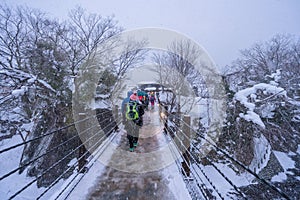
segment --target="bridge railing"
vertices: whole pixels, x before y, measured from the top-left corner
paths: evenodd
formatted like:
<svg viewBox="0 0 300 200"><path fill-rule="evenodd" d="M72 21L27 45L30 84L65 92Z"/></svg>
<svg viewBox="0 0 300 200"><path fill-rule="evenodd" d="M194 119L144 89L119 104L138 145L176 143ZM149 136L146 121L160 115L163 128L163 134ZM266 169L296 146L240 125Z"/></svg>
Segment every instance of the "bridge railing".
<svg viewBox="0 0 300 200"><path fill-rule="evenodd" d="M204 199L210 199L212 193L208 189L208 185L204 182L208 182L210 186L217 194L221 199L225 199L224 195L218 189L216 185L209 177L206 173L201 163L204 159L208 164L212 166L219 175L223 177L226 182L236 191L236 193L240 198L247 199L246 195L242 192L238 186L234 184L230 177L227 176L225 172L218 168L217 166L209 157L201 158L195 155L195 153L191 152L191 148L195 151L200 151L194 143L191 135L195 135L211 145L216 153L222 155L234 164L240 167L256 178L257 180L266 185L272 190L280 196L286 199L290 199L288 195L271 183L261 177L242 163L236 159L224 150L219 147L210 140L209 136L204 137L204 134L200 134L191 126L191 122L190 117L185 115L181 116L175 115L162 108L162 110L165 114L160 116L169 116L164 118L165 130L167 130L167 134L170 139L175 145L175 151L179 152L181 156L181 162L177 162L178 168L188 180L195 180L198 187ZM168 120L168 118L175 119L177 120ZM207 180L203 181L203 176Z"/></svg>
<svg viewBox="0 0 300 200"><path fill-rule="evenodd" d="M90 154L88 150L84 146L93 139L97 138L97 142L93 143L92 148L96 149L95 153L100 157L99 152L103 152L106 146L107 142L104 145L103 142L112 139L116 134L112 134L108 137L104 134L99 140L99 135L96 134L92 135L83 142L78 143L78 146L65 155L60 159L54 163L48 168L44 170L37 176L27 183L21 188L17 189L13 194L7 197L9 199L13 199L19 196L23 192L36 182L41 178L47 174L56 167L62 162L72 156L77 152L77 160L72 164L61 174L48 186L39 194L35 194L38 196L32 198L41 199L46 193L50 191L53 186L66 176L73 169L77 169L78 172L65 188L57 197L57 198L75 181L78 176L84 176L84 172L88 170L92 165L87 158ZM91 127L86 127L85 130L76 135L75 135L60 143L43 153L26 162L4 174L0 175L0 182L8 178L12 175L16 173L20 170L29 166L45 156L56 152L56 150L65 145L68 145L68 143L77 141L79 137L94 128L93 126ZM17 148L31 143L42 139L46 137L57 133L60 134L60 131L67 129L71 127L74 128L74 126L86 121L90 120L93 116L86 117L85 115L82 115L81 119L77 121L53 131L14 145L5 148L0 150L0 155L4 154ZM113 132L116 128L121 122L119 113L114 120L116 121L112 121L105 126L110 127L113 123L117 124L109 131ZM99 132L103 130L99 130Z"/></svg>
<svg viewBox="0 0 300 200"><path fill-rule="evenodd" d="M204 137L203 134L198 134L198 131L191 127L189 115L181 117L168 112L167 110L164 110L165 130L173 145L170 148L174 155L175 158L179 151L181 160L176 160L177 167L183 174L186 177L187 185L191 185L191 180L195 180L196 184L202 195L206 199L210 199L212 192L209 188L213 189L221 199L225 199L224 194L221 193L214 182L205 171L198 156L196 156L190 149L197 149L197 147L193 142L191 135L196 135L211 145L216 153L225 157L233 163L239 166L252 175L262 183L266 185L272 190L279 194L282 198L291 199L285 193L268 181L262 178L257 174L225 151L212 142L209 138ZM96 160L94 159L86 159L84 165L78 164L88 155L88 151L78 153L77 161L70 166L46 188L34 198L40 199L60 180L71 170L77 167L79 171L59 193L56 198L57 199L62 196L66 199L86 174L83 171L92 167ZM86 141L80 144L68 154L56 162L37 177L29 182L21 188L14 192L8 199L14 199L33 184L40 178L47 173L65 159L69 157L73 153L77 151L81 148L88 142L98 136L95 134L89 137ZM65 140L48 151L40 155L5 174L0 176L0 182L18 171L22 168L28 166L44 156L52 153L61 146L66 144L74 139L75 135L66 141ZM29 140L0 150L0 154L7 152L24 145L60 131L71 127L78 123L80 123L90 119L90 117L83 117L80 120L51 132ZM116 134L110 134L109 136L104 135L91 147L96 149L94 152L95 157L99 157ZM218 168L210 158L206 157L205 159L234 189L239 197L247 199L246 195L234 184L230 177L227 176L225 172ZM118 108L114 108L115 110L116 125L120 125L122 119ZM87 127L81 134L95 127ZM110 131L114 131L116 127L114 125ZM176 120L167 120L171 117ZM107 124L109 127L111 124Z"/></svg>

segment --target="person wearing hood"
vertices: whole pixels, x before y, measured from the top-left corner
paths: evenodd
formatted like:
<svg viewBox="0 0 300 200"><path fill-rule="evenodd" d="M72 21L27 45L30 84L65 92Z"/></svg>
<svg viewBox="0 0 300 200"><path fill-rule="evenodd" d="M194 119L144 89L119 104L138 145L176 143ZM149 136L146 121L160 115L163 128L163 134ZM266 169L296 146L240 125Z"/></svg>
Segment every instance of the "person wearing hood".
<svg viewBox="0 0 300 200"><path fill-rule="evenodd" d="M137 96L137 92L133 92L132 94L128 93L129 99L125 98L122 103L122 111L123 121L124 127L127 133L127 137L130 145L129 149L131 152L135 150L133 149L138 146L139 129L143 124L142 115L144 114L143 107ZM134 110L135 112L134 118L130 118L129 112L130 110L133 113ZM129 109L133 107L132 111ZM124 107L123 105L124 102Z"/></svg>
<svg viewBox="0 0 300 200"><path fill-rule="evenodd" d="M134 92L130 90L130 91L127 92L127 97L123 99L121 107L121 112L124 113L126 112L126 104L130 101L130 97L133 93Z"/></svg>
<svg viewBox="0 0 300 200"><path fill-rule="evenodd" d="M148 110L149 101L149 97L147 93L148 92L143 91L145 90L139 89L137 92L138 97L140 101L143 105L146 110Z"/></svg>

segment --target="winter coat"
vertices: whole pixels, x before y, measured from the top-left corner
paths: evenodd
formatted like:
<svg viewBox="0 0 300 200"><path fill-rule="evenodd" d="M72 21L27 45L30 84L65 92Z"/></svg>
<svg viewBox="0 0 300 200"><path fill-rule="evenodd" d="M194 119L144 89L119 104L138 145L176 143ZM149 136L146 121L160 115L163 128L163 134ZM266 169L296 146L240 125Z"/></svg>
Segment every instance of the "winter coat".
<svg viewBox="0 0 300 200"><path fill-rule="evenodd" d="M121 110L122 114L126 112L126 105L130 100L130 96L134 93L132 91L128 91L127 93L127 97L123 99L121 107Z"/></svg>
<svg viewBox="0 0 300 200"><path fill-rule="evenodd" d="M129 128L128 127L128 126L132 126L132 124L137 124L135 125L142 126L143 124L144 107L143 104L139 101L138 100L136 101L130 100L130 102L135 102L136 104L136 110L138 114L138 118L134 120L128 120L126 117L126 104L130 103L129 102L125 104L125 112L123 114L123 120L125 125L125 129Z"/></svg>

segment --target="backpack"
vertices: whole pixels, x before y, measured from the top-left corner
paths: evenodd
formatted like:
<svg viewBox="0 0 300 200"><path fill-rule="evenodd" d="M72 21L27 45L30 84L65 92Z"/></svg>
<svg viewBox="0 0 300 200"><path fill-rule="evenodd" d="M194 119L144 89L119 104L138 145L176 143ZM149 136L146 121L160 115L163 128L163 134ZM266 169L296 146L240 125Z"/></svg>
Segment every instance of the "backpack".
<svg viewBox="0 0 300 200"><path fill-rule="evenodd" d="M137 109L137 103L133 101L129 101L127 104L126 109L126 119L129 120L136 120L140 117L139 116Z"/></svg>
<svg viewBox="0 0 300 200"><path fill-rule="evenodd" d="M143 99L143 96L138 96L140 101L144 100Z"/></svg>
<svg viewBox="0 0 300 200"><path fill-rule="evenodd" d="M150 97L150 101L155 101L155 97L151 95Z"/></svg>

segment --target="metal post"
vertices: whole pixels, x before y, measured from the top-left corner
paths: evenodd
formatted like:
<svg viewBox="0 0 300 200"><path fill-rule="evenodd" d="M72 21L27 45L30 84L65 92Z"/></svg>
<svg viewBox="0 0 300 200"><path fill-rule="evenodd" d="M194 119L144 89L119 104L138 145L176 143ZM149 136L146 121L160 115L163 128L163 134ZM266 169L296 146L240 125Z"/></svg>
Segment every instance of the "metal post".
<svg viewBox="0 0 300 200"><path fill-rule="evenodd" d="M87 163L86 156L82 156L86 154L87 150L85 146L86 145L83 145L81 137L79 140L79 144L77 145L82 145L79 147L78 154L78 171L82 173L84 173L86 170L85 164ZM79 117L80 121L79 126L80 126L80 130L78 134L82 133L81 132L86 130L85 121L83 121L86 117L86 113L79 113Z"/></svg>
<svg viewBox="0 0 300 200"><path fill-rule="evenodd" d="M160 102L159 104L159 116L161 120L162 118L161 119L162 114L161 116L162 110L162 106Z"/></svg>
<svg viewBox="0 0 300 200"><path fill-rule="evenodd" d="M164 117L164 122L163 120L164 124L164 131L166 135L168 132L168 115L169 117L168 109L168 105L164 105L163 109Z"/></svg>
<svg viewBox="0 0 300 200"><path fill-rule="evenodd" d="M184 115L183 117L183 121L184 121L182 130L184 134L183 140L182 143L184 147L183 154L184 161L182 163L182 167L185 172L186 175L189 176L190 176L190 142L190 133L191 117L187 115Z"/></svg>
<svg viewBox="0 0 300 200"><path fill-rule="evenodd" d="M113 113L114 111L113 115L116 123L116 125L114 130L117 131L119 130L118 124L120 120L119 117L119 107L120 106L116 105L114 107Z"/></svg>
<svg viewBox="0 0 300 200"><path fill-rule="evenodd" d="M118 118L119 114L119 107L120 106L116 105L114 107L113 113L114 111L113 115L115 119L119 119ZM117 121L118 120L116 120L116 121Z"/></svg>

